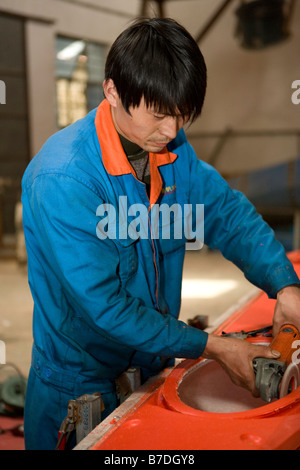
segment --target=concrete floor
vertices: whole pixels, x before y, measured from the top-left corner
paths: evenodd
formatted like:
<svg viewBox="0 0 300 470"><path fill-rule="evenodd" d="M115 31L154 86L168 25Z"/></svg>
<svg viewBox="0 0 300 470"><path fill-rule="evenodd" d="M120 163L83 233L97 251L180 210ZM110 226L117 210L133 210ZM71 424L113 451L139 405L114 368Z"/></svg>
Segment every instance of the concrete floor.
<svg viewBox="0 0 300 470"><path fill-rule="evenodd" d="M213 252L204 249L197 251L187 251L184 268L182 308L180 317L184 322L196 315L209 315L209 326L217 321L218 317L237 303L243 298L249 296L255 289L244 277L242 273L231 263L227 261L217 252ZM13 256L0 256L0 340L5 343L6 355L6 364L11 363L18 367L24 375L28 375L30 363L32 340L32 312L33 304L27 280L27 274L26 265L20 265ZM8 365L0 367L0 383L3 379L3 375L8 374L10 367Z"/></svg>

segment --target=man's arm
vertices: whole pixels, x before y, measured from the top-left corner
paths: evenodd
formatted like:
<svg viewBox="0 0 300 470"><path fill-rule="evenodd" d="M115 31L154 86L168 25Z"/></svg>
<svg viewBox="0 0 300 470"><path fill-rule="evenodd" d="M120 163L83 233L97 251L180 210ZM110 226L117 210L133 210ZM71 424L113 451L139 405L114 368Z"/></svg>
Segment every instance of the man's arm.
<svg viewBox="0 0 300 470"><path fill-rule="evenodd" d="M145 306L143 301L128 294L127 290L121 285L118 273L120 261L116 243L108 238L101 240L96 237L96 228L99 218L96 214L97 206L103 202L98 194L86 185L63 174L45 174L35 179L34 183L23 196L25 227L30 219L35 221L26 232L35 231L34 235L39 247L39 265L45 259L48 272L55 273L55 278L59 281L61 293L69 307L61 311L61 323L65 322L64 317L76 311L76 317L81 319L90 327L92 332L99 334L99 349L91 351L95 358L102 360L101 341L111 340L115 347L119 345L150 354L169 357L195 358L201 355L207 340L207 333L191 327L169 315L163 315L153 308ZM95 347L91 341L91 345L83 343L83 348ZM81 342L80 330L76 341Z"/></svg>

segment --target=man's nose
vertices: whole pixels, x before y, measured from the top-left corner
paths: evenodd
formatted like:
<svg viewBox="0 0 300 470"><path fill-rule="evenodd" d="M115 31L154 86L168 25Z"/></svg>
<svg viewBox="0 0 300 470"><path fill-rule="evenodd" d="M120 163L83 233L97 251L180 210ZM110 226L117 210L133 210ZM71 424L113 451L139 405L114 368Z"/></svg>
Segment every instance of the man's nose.
<svg viewBox="0 0 300 470"><path fill-rule="evenodd" d="M176 117L169 116L167 117L166 117L162 126L160 130L162 134L170 140L174 139L182 126L180 127L178 120Z"/></svg>

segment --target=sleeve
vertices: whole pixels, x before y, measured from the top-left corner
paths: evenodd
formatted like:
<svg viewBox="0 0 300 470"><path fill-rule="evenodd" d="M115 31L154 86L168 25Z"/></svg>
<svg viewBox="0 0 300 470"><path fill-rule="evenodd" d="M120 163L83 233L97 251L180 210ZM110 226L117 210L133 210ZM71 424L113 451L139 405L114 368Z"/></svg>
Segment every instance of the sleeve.
<svg viewBox="0 0 300 470"><path fill-rule="evenodd" d="M39 233L35 234L52 270L58 278L64 294L72 308L79 313L94 331L109 338L116 342L142 352L169 357L196 358L202 354L207 342L207 334L185 324L168 315L164 315L154 309L145 307L139 299L129 296L126 290L121 286L118 274L119 254L115 243L108 238L102 240L97 237L96 230L99 219L96 215L97 208L103 201L99 194L85 184L64 175L44 175L35 179L29 195L31 208Z"/></svg>
<svg viewBox="0 0 300 470"><path fill-rule="evenodd" d="M227 183L213 167L197 159L193 151L190 147L190 163L191 187L190 197L193 203L204 203L204 243L210 247L219 250L229 260L242 270L246 278L253 284L266 292L270 298L276 298L277 292L284 287L294 284L300 284L299 278L295 272L292 264L287 257L283 246L276 240L274 232L258 213L250 201L240 192L231 189Z"/></svg>

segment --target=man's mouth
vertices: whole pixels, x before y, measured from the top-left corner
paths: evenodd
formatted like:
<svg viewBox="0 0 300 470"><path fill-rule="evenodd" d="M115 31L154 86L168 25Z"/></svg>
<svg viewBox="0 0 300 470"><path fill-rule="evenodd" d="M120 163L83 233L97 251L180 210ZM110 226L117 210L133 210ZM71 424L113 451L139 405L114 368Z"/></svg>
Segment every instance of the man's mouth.
<svg viewBox="0 0 300 470"><path fill-rule="evenodd" d="M158 147L162 147L166 146L169 142L152 142L152 144Z"/></svg>

